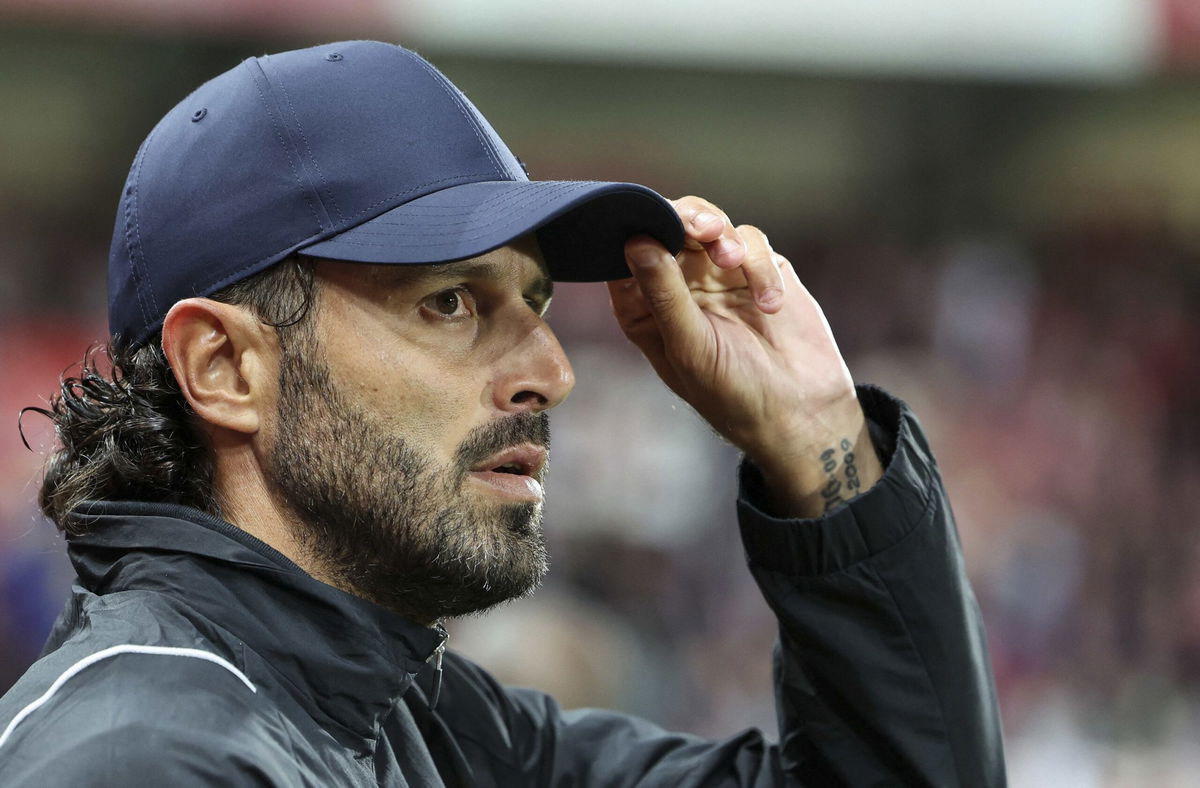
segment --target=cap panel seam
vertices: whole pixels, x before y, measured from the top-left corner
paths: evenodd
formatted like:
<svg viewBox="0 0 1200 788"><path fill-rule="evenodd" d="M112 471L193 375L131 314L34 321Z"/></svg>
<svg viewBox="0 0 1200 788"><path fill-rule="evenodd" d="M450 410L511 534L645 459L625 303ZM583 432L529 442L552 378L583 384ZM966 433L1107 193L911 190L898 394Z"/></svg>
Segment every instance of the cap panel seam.
<svg viewBox="0 0 1200 788"><path fill-rule="evenodd" d="M322 228L319 214L312 202L310 192L305 186L296 165L295 157L289 147L280 127L283 119L276 117L264 92L258 76L264 81L268 81L264 71L256 59L244 61L251 72L250 76L257 93L287 160L293 176L304 197L304 201L310 212L316 225L316 232L320 232ZM254 67L258 69L257 75L253 72Z"/></svg>
<svg viewBox="0 0 1200 788"><path fill-rule="evenodd" d="M132 181L130 199L126 209L126 235L128 241L130 229L135 240L130 249L130 259L135 275L134 287L144 326L151 322L150 312L157 313L157 300L153 291L153 285L145 268L144 246L140 233L140 222L137 207L140 196L140 179L146 155L162 124L160 123L153 129L139 152ZM143 293L142 283L148 292Z"/></svg>
<svg viewBox="0 0 1200 788"><path fill-rule="evenodd" d="M405 52L419 64L450 97L471 128L495 167L497 173L503 181L512 179L503 177L507 174L501 164L498 157L491 144L486 138L478 124L464 104L465 96L449 86L447 79L423 59L405 50Z"/></svg>
<svg viewBox="0 0 1200 788"><path fill-rule="evenodd" d="M301 124L293 103L282 80L277 80L277 85L285 100L294 121L296 131L304 145L305 151L321 183L323 190L333 207L340 222L346 220L330 188L327 180L313 152L310 144Z"/></svg>
<svg viewBox="0 0 1200 788"><path fill-rule="evenodd" d="M131 177L127 185L128 197L124 210L125 216L125 229L124 233L130 265L130 276L132 281L136 303L141 314L143 326L149 320L142 291L141 282L144 277L140 274L137 257L140 253L139 247L140 243L139 237L134 227L136 207L130 207L136 198L137 189L135 183L137 177Z"/></svg>

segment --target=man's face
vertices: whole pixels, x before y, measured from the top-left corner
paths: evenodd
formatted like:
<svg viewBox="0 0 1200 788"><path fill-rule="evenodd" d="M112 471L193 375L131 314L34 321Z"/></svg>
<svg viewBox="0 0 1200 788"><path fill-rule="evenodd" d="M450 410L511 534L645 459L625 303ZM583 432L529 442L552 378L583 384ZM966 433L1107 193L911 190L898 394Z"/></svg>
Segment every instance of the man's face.
<svg viewBox="0 0 1200 788"><path fill-rule="evenodd" d="M541 524L544 462L549 440L546 410L564 400L574 384L573 373L559 343L543 319L551 286L532 236L470 261L430 266L376 266L322 261L318 264L319 296L312 329L289 336L282 353L278 421L271 438L266 469L277 496L299 521L297 538L310 559L339 585L422 623L477 611L533 590L547 571Z"/></svg>

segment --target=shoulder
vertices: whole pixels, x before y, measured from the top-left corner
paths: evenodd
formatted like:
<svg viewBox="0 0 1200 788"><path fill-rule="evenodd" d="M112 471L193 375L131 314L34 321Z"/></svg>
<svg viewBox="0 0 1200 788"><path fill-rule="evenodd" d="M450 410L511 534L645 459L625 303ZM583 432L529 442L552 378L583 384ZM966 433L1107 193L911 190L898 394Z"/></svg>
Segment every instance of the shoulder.
<svg viewBox="0 0 1200 788"><path fill-rule="evenodd" d="M4 785L63 784L206 784L234 774L246 776L235 785L271 785L258 761L273 763L269 753L271 737L255 734L269 719L257 688L236 665L218 654L198 648L120 644L93 650L67 646L38 661L0 703L0 776Z"/></svg>

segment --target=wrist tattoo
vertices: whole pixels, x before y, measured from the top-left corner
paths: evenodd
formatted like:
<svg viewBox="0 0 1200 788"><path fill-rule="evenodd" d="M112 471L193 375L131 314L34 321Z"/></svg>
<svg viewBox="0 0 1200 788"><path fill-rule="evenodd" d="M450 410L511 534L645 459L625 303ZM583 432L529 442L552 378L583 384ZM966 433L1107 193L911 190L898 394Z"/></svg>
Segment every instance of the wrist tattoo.
<svg viewBox="0 0 1200 788"><path fill-rule="evenodd" d="M848 438L843 438L838 447L827 449L821 453L820 458L823 463L823 469L828 476L825 484L820 491L825 513L857 494L861 487L861 483L853 450L853 444ZM839 448L841 453L840 463L837 457Z"/></svg>

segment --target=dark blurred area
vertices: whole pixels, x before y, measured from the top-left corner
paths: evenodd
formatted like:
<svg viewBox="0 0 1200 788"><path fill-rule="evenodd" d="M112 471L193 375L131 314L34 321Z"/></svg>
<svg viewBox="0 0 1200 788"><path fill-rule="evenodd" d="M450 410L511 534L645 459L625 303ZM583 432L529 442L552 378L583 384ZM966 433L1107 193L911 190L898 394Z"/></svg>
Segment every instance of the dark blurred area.
<svg viewBox="0 0 1200 788"><path fill-rule="evenodd" d="M969 570L984 618L1001 698L1012 784L1068 786L1192 785L1200 771L1200 252L1200 86L1196 36L1166 37L1164 62L1112 78L1064 78L686 62L533 56L434 42L416 46L468 94L537 177L641 181L669 196L698 193L765 231L822 304L857 381L878 383L912 403L929 432L955 507ZM546 522L554 559L551 581L537 596L452 627L452 643L511 681L554 691L566 705L608 705L642 714L668 726L721 737L748 725L774 730L769 671L775 625L744 568L734 521L736 455L664 388L612 324L603 286L563 285L550 315L575 365L579 386L554 418L555 444ZM24 418L27 451L17 430L17 412L52 395L59 375L105 334L105 266L117 195L138 144L161 115L200 83L249 56L354 34L411 44L406 24L369 30L248 19L227 24L101 23L95 15L33 15L23 3L0 3L0 412L7 421L0 433L0 688L7 687L35 657L72 579L60 538L35 506L41 461L54 436L35 413ZM1165 2L1168 12L1184 14L1200 28L1199 4Z"/></svg>

